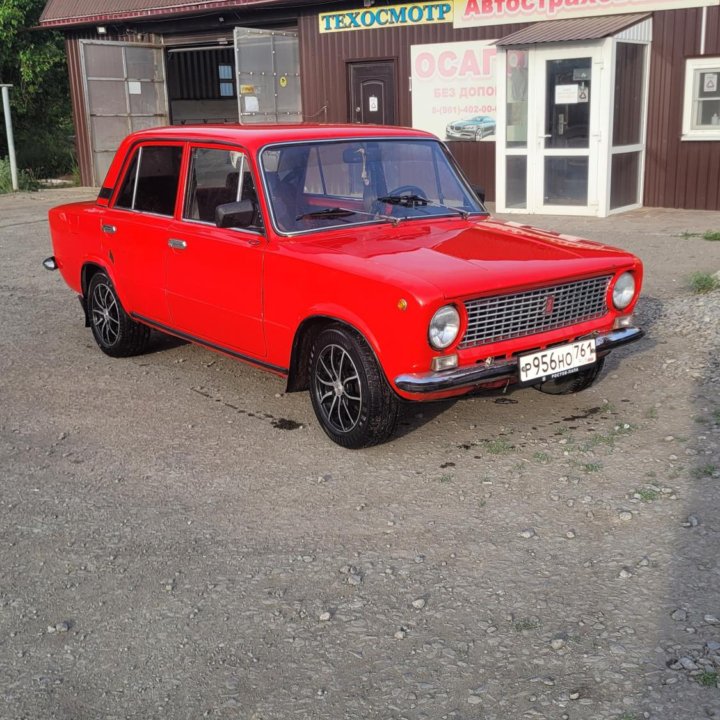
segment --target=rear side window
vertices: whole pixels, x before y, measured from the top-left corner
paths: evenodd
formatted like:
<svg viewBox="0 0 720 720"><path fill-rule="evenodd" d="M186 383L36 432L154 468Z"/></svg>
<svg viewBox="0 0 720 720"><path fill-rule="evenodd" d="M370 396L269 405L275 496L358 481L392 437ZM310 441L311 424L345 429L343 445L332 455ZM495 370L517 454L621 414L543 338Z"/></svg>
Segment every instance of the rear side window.
<svg viewBox="0 0 720 720"><path fill-rule="evenodd" d="M182 146L142 146L137 149L125 175L115 207L173 217L179 180L182 155Z"/></svg>

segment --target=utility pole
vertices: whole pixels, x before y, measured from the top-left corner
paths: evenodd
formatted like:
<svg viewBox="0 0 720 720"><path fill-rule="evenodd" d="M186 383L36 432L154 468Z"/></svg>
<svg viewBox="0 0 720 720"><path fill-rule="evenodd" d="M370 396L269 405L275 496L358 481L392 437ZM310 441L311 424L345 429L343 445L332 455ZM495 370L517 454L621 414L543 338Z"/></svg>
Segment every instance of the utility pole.
<svg viewBox="0 0 720 720"><path fill-rule="evenodd" d="M0 84L0 88L2 92L2 97L8 147L12 186L14 191L18 191L19 187L18 182L18 176L12 125L10 106L9 89L13 85L5 84Z"/></svg>

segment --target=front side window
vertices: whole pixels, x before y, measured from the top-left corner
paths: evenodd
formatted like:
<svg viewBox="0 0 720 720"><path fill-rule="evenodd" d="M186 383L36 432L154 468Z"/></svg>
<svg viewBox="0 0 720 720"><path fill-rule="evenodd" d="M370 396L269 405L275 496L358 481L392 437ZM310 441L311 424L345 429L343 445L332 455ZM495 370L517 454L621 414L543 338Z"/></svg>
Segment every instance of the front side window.
<svg viewBox="0 0 720 720"><path fill-rule="evenodd" d="M182 156L182 147L165 145L160 146L144 145L137 149L127 170L114 207L172 217L174 213Z"/></svg>
<svg viewBox="0 0 720 720"><path fill-rule="evenodd" d="M683 113L683 140L720 140L720 57L689 59L686 62L684 115Z"/></svg>
<svg viewBox="0 0 720 720"><path fill-rule="evenodd" d="M244 153L235 150L199 147L192 149L183 217L189 220L207 223L215 223L215 210L219 205L247 200L251 201L256 209L256 216L251 227L257 230L261 227L261 218L259 213L255 186L247 158Z"/></svg>
<svg viewBox="0 0 720 720"><path fill-rule="evenodd" d="M269 147L261 153L261 165L275 224L281 232L290 233L372 222L383 222L486 212L458 172L455 166L439 143L432 140L390 139L337 142L319 142Z"/></svg>

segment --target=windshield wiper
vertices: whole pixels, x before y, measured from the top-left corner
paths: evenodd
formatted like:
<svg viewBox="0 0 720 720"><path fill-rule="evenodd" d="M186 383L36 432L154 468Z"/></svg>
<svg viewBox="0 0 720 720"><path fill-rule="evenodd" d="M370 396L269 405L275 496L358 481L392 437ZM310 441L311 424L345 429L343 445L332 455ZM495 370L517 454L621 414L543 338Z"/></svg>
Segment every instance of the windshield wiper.
<svg viewBox="0 0 720 720"><path fill-rule="evenodd" d="M355 214L355 211L341 208L339 207L328 207L323 209L302 214L296 217L296 220L331 217L347 217Z"/></svg>
<svg viewBox="0 0 720 720"><path fill-rule="evenodd" d="M404 218L397 218L378 213L374 213L339 207L328 207L318 210L302 214L296 217L296 220L309 219L317 219L338 217L339 218L346 217L357 214L371 217L375 219L382 220L396 225Z"/></svg>
<svg viewBox="0 0 720 720"><path fill-rule="evenodd" d="M470 212L431 201L424 197L414 194L405 194L403 195L391 195L379 197L377 201L389 204L399 205L404 207L413 208L419 206L425 206L429 205L442 208L460 214L464 220L468 219Z"/></svg>

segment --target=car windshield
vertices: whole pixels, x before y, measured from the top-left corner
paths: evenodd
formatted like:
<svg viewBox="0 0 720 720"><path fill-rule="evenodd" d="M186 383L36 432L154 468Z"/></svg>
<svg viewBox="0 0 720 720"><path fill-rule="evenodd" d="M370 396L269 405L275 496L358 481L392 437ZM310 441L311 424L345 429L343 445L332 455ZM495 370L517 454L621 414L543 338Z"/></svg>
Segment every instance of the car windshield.
<svg viewBox="0 0 720 720"><path fill-rule="evenodd" d="M261 165L272 215L276 227L283 233L294 233L373 222L401 222L418 218L460 216L487 212L458 172L453 161L439 142L421 139L401 139L373 140L331 141L270 146L261 152Z"/></svg>

